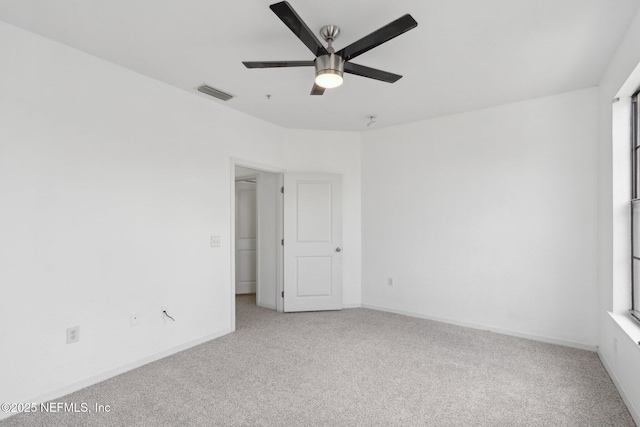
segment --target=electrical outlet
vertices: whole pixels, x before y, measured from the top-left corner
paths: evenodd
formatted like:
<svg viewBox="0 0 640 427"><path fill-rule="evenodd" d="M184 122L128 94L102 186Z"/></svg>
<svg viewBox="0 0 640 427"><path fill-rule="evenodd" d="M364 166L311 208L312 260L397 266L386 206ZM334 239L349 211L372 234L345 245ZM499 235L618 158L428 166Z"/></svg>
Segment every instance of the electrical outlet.
<svg viewBox="0 0 640 427"><path fill-rule="evenodd" d="M130 316L130 325L133 326L139 325L140 321L140 314L138 313L132 313Z"/></svg>
<svg viewBox="0 0 640 427"><path fill-rule="evenodd" d="M387 278L387 284L388 286L392 287L396 286L394 284L393 278Z"/></svg>
<svg viewBox="0 0 640 427"><path fill-rule="evenodd" d="M73 327L67 328L67 344L69 344L74 343L79 341L79 326L75 326Z"/></svg>
<svg viewBox="0 0 640 427"><path fill-rule="evenodd" d="M221 245L221 237L219 236L211 236L211 247L220 247Z"/></svg>

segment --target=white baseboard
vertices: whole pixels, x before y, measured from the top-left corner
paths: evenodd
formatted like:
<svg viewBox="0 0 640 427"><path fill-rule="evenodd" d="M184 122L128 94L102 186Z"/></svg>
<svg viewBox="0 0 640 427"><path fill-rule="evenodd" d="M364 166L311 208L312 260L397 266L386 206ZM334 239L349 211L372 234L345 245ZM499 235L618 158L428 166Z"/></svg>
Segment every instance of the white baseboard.
<svg viewBox="0 0 640 427"><path fill-rule="evenodd" d="M362 307L362 304L358 303L353 303L355 304L343 304L343 309L360 308Z"/></svg>
<svg viewBox="0 0 640 427"><path fill-rule="evenodd" d="M624 388L614 373L605 357L598 350L598 355L602 363L617 389L623 400L632 417L636 424L636 425L640 426L640 413L639 409L634 406L634 404L628 396Z"/></svg>
<svg viewBox="0 0 640 427"><path fill-rule="evenodd" d="M168 349L132 362L127 363L118 367L73 383L58 389L54 390L24 401L23 403L35 403L37 404L60 398L64 396L129 371L166 357L225 335L233 331L229 329L225 329ZM8 418L17 413L12 413L0 412L0 420Z"/></svg>
<svg viewBox="0 0 640 427"><path fill-rule="evenodd" d="M466 327L476 329L488 331L505 335L528 339L547 343L554 344L591 351L596 352L598 346L557 339L538 335L530 334L489 326L457 321L452 319L443 318L388 308L367 304L361 304L362 308L388 312L413 317Z"/></svg>

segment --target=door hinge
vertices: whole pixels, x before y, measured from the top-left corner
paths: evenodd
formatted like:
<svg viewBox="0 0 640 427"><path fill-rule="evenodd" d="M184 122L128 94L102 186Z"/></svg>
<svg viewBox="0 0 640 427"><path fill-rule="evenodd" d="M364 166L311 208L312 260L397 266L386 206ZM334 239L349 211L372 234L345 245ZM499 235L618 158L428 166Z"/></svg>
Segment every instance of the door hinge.
<svg viewBox="0 0 640 427"><path fill-rule="evenodd" d="M284 246L284 239L281 240L281 245Z"/></svg>
<svg viewBox="0 0 640 427"><path fill-rule="evenodd" d="M281 189L281 193L284 193L284 188L282 185Z"/></svg>
<svg viewBox="0 0 640 427"><path fill-rule="evenodd" d="M281 292L281 297L284 298L284 291Z"/></svg>

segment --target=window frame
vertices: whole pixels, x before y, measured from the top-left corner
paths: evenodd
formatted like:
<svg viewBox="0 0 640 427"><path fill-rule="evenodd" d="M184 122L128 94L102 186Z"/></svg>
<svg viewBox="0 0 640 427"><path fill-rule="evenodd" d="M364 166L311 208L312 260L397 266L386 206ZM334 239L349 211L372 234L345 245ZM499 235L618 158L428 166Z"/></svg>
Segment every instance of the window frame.
<svg viewBox="0 0 640 427"><path fill-rule="evenodd" d="M640 110L640 88L637 88L631 98L631 141L630 145L631 163L630 227L631 260L631 281L630 285L631 297L631 305L629 312L633 319L640 322L640 283L636 283L636 278L640 279L640 253L635 254L636 248L636 244L640 244L635 237L635 231L640 225L635 219L636 212L640 213L640 148Z"/></svg>

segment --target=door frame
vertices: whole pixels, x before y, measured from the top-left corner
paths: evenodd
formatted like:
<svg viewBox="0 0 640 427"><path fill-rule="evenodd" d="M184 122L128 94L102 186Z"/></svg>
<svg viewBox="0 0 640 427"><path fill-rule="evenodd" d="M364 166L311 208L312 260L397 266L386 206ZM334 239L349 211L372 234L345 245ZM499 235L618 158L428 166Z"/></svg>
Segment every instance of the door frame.
<svg viewBox="0 0 640 427"><path fill-rule="evenodd" d="M235 217L236 213L235 202L235 167L238 166L271 173L278 174L280 185L282 187L285 171L284 169L240 158L231 157L230 162L230 240L230 301L230 323L232 332L236 330L236 320L235 285L236 275L235 271L236 267L235 246L236 231ZM283 281L283 246L278 244L276 274L276 304L278 312L284 312L284 306L281 296L284 288ZM277 236L283 240L283 228L284 220L282 195L278 192L278 196L277 225L278 223ZM260 274L260 252L258 249L257 258L257 277L259 280ZM258 239L259 237L260 228L259 219L256 230ZM258 197L258 188L256 188L256 196Z"/></svg>

